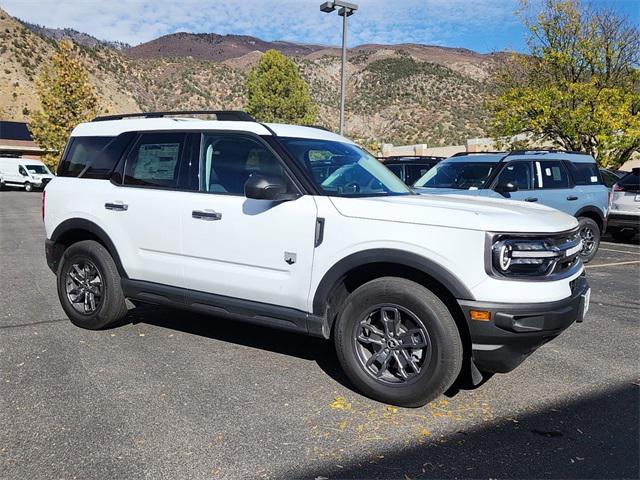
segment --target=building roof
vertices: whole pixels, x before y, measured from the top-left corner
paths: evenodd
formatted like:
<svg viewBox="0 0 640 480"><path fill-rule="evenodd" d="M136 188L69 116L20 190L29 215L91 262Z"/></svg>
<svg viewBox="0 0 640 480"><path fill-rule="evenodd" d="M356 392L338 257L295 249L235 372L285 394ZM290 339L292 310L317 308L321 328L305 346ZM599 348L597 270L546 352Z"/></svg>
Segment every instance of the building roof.
<svg viewBox="0 0 640 480"><path fill-rule="evenodd" d="M28 141L32 141L32 138L27 127L27 124L23 122L9 121L0 121L0 140L9 140Z"/></svg>

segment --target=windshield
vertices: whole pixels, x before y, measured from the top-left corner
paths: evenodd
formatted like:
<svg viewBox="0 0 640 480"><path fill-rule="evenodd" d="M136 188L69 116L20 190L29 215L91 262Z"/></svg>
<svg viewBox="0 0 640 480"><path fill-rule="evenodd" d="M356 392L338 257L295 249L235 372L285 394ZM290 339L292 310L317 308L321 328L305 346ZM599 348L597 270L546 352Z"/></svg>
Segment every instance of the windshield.
<svg viewBox="0 0 640 480"><path fill-rule="evenodd" d="M279 139L300 165L308 171L317 187L325 194L335 196L369 196L414 194L411 190L397 177L380 162L364 150L353 144L325 140L279 137Z"/></svg>
<svg viewBox="0 0 640 480"><path fill-rule="evenodd" d="M484 187L489 179L497 164L492 162L441 162L431 169L416 182L414 186L419 187L445 188L464 189L475 189Z"/></svg>
<svg viewBox="0 0 640 480"><path fill-rule="evenodd" d="M26 169L32 174L50 174L50 173L46 168L44 165L26 165Z"/></svg>

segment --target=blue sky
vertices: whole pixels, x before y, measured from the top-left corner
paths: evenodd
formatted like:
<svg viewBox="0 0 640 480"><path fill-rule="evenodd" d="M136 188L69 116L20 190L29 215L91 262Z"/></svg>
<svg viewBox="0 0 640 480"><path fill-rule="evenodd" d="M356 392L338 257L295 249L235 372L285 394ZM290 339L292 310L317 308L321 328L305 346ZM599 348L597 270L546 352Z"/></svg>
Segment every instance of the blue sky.
<svg viewBox="0 0 640 480"><path fill-rule="evenodd" d="M319 11L319 0L54 0L0 0L0 6L10 14L30 22L57 28L68 27L88 33L100 39L123 41L134 45L163 35L180 31L244 34L256 36L268 40L286 40L298 42L339 45L341 37L340 18L335 14L327 15ZM468 48L480 52L507 50L526 51L524 28L514 13L518 6L518 0L350 0L359 4L360 10L349 19L350 31L349 46L366 43L418 43ZM592 0L595 5L607 5L632 17L636 23L640 23L640 0Z"/></svg>

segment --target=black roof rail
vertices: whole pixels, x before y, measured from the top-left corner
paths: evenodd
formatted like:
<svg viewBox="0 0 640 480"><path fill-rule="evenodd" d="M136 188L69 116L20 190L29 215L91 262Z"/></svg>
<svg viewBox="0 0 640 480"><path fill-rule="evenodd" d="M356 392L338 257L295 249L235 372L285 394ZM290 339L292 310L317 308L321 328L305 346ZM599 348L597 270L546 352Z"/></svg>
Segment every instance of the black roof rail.
<svg viewBox="0 0 640 480"><path fill-rule="evenodd" d="M182 111L147 112L145 112L101 116L96 117L91 121L93 122L117 120L128 118L159 118L171 116L204 115L215 115L217 121L244 121L255 122L256 120L250 115L244 111L230 110L186 110Z"/></svg>
<svg viewBox="0 0 640 480"><path fill-rule="evenodd" d="M383 157L379 157L382 161L407 160L407 161L414 160L442 160L446 158L442 156L426 155L393 155L391 156Z"/></svg>
<svg viewBox="0 0 640 480"><path fill-rule="evenodd" d="M459 152L452 155L448 158L470 155L495 154L505 154L508 152L502 151L484 151L472 152L468 152L464 151L466 152Z"/></svg>

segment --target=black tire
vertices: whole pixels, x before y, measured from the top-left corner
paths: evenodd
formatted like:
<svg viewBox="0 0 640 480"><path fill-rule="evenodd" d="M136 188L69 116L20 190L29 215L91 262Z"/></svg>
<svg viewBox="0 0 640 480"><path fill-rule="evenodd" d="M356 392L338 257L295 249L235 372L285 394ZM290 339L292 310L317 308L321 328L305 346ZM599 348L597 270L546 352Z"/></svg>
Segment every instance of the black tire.
<svg viewBox="0 0 640 480"><path fill-rule="evenodd" d="M590 262L596 255L600 244L601 232L599 226L593 219L586 217L578 217L579 225L579 231L583 241L583 249L579 256L585 264Z"/></svg>
<svg viewBox="0 0 640 480"><path fill-rule="evenodd" d="M121 321L127 313L127 308L121 286L121 279L114 262L107 250L98 242L91 240L85 240L74 244L66 249L61 259L57 274L57 286L58 294L62 307L73 324L79 327L92 330L102 329L111 324ZM68 274L73 270L76 279L79 272L93 272L94 266L99 276L86 275L87 284L91 284L90 278L101 280L98 285L90 285L95 289L99 288L93 296L95 308L91 309L92 305L89 306L90 311L82 311L82 301L75 303L75 308L68 291L68 287L73 291L72 286L76 284ZM87 294L74 297L83 301ZM74 270L74 265L80 268Z"/></svg>
<svg viewBox="0 0 640 480"><path fill-rule="evenodd" d="M618 241L623 242L629 241L635 237L638 232L634 229L612 229L610 232L614 239Z"/></svg>
<svg viewBox="0 0 640 480"><path fill-rule="evenodd" d="M460 373L463 356L463 346L457 326L447 307L436 295L421 285L405 279L393 277L381 277L359 287L347 297L336 321L334 339L338 358L347 376L360 391L371 398L390 404L406 407L420 407L438 397L452 385ZM389 361L389 370L395 365L397 380L393 379L393 372L388 372L390 380L382 380L369 370L376 367L379 374L383 363L375 360L372 367L367 367L364 357L367 353L367 346L359 342L358 336L362 335L361 322L370 320L381 305L383 309L396 308L408 323L421 324L427 334L422 338L428 346L424 351L419 372L415 370L409 379L400 378L397 358ZM391 346L387 337L377 351L375 345L369 345L374 351L369 359L383 350L400 356L402 348ZM411 334L405 330L398 338Z"/></svg>
<svg viewBox="0 0 640 480"><path fill-rule="evenodd" d="M31 183L29 182L25 182L24 184L24 188L26 192L31 192L33 189L33 187Z"/></svg>

